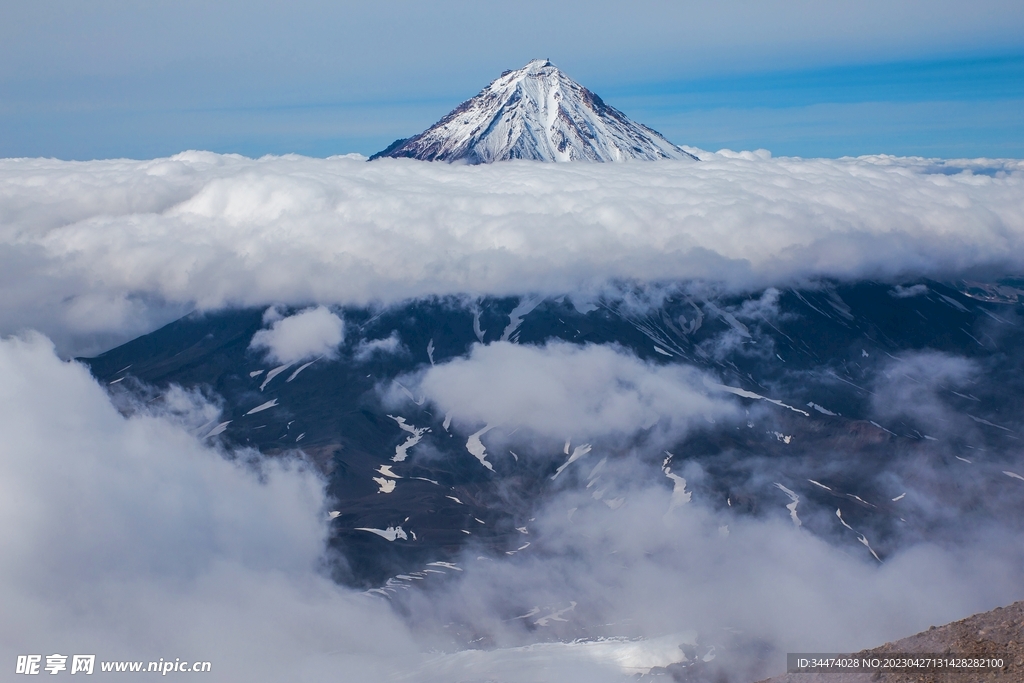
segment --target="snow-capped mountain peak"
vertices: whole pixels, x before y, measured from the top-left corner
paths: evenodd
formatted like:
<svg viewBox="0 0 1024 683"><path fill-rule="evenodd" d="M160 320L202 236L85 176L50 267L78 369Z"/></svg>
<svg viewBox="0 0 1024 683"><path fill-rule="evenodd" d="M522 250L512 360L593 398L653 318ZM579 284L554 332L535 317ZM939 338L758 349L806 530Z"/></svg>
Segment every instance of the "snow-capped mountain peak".
<svg viewBox="0 0 1024 683"><path fill-rule="evenodd" d="M630 120L621 112L607 105L595 94L567 76L547 59L538 59L517 70L505 72L477 95L464 102L429 129L411 138L397 141L371 158L404 157L433 161L484 163L513 159L526 159L551 162L574 161L615 161L695 158L653 130Z"/></svg>

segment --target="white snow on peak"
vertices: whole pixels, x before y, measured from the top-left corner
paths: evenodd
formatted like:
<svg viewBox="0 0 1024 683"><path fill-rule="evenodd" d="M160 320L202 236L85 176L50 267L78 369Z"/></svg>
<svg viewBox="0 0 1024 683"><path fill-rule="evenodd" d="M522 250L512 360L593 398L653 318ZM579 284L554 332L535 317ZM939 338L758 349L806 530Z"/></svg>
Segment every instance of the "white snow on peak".
<svg viewBox="0 0 1024 683"><path fill-rule="evenodd" d="M261 392L262 392L269 382L292 365L291 363L278 366L269 371L259 388Z"/></svg>
<svg viewBox="0 0 1024 683"><path fill-rule="evenodd" d="M673 473L671 469L670 464L674 456L671 452L666 451L666 457L663 463L662 471L673 483L673 489L670 504L666 516L670 515L675 509L687 504L691 501L692 493L686 490L686 479Z"/></svg>
<svg viewBox="0 0 1024 683"><path fill-rule="evenodd" d="M716 383L705 377L703 380L704 385L709 388L734 394L746 398L762 400L796 412L808 417L811 415L807 412L784 403L778 400L769 398L737 387L733 387Z"/></svg>
<svg viewBox="0 0 1024 683"><path fill-rule="evenodd" d="M868 549L871 554L878 562L882 562L882 560L871 546L866 536L862 534L858 534L858 541L864 545Z"/></svg>
<svg viewBox="0 0 1024 683"><path fill-rule="evenodd" d="M389 465L380 465L376 472L382 475L381 477L372 477L373 481L378 484L379 488L378 493L391 493L395 490L396 484L395 480L403 477L394 473Z"/></svg>
<svg viewBox="0 0 1024 683"><path fill-rule="evenodd" d="M278 399L275 398L257 406L245 413L246 416L254 414L269 409L278 405Z"/></svg>
<svg viewBox="0 0 1024 683"><path fill-rule="evenodd" d="M372 157L407 157L430 161L481 163L515 159L524 159L551 162L582 161L608 162L633 160L696 159L652 129L632 121L621 112L607 105L596 95L564 74L547 59L532 61L521 69L505 72L477 95L463 103L426 131L406 140L401 140Z"/></svg>
<svg viewBox="0 0 1024 683"><path fill-rule="evenodd" d="M830 416L838 416L838 414L828 409L813 402L809 402L807 405L818 412Z"/></svg>
<svg viewBox="0 0 1024 683"><path fill-rule="evenodd" d="M219 435L225 431L227 427L231 422L231 420L219 423L215 426L203 437L204 439Z"/></svg>
<svg viewBox="0 0 1024 683"><path fill-rule="evenodd" d="M837 517L844 527L848 529L853 530L853 529L843 518L839 507L836 512Z"/></svg>
<svg viewBox="0 0 1024 683"><path fill-rule="evenodd" d="M577 605L576 601L570 601L569 607L558 610L552 610L549 614L534 621L534 625L542 627L547 626L551 621L564 622L568 621L563 615L574 610Z"/></svg>
<svg viewBox="0 0 1024 683"><path fill-rule="evenodd" d="M453 563L446 562L440 561L436 561L427 563L427 566L434 566L461 572L463 570Z"/></svg>
<svg viewBox="0 0 1024 683"><path fill-rule="evenodd" d="M486 460L487 456L486 449L480 438L494 427L489 425L470 435L467 441L466 446L467 450L478 459L483 466L489 470L494 471L492 464Z"/></svg>
<svg viewBox="0 0 1024 683"><path fill-rule="evenodd" d="M539 304L543 302L543 297L524 297L521 301L509 314L510 321L504 330L500 340L518 342L518 335L512 336L515 334L522 323L522 319L536 308Z"/></svg>
<svg viewBox="0 0 1024 683"><path fill-rule="evenodd" d="M1013 430L1003 426L996 424L984 419L974 416L970 414L966 414L969 418L978 423L993 427L1007 432L1012 432Z"/></svg>
<svg viewBox="0 0 1024 683"><path fill-rule="evenodd" d="M575 461L591 452L592 448L590 444L583 444L583 445L575 447L570 457L559 467L551 478L553 481L566 468ZM568 451L569 442L566 442L566 451Z"/></svg>
<svg viewBox="0 0 1024 683"><path fill-rule="evenodd" d="M388 465L380 465L376 472L383 475L394 479L398 479L403 478L392 471L392 466Z"/></svg>
<svg viewBox="0 0 1024 683"><path fill-rule="evenodd" d="M428 428L417 428L409 423L402 417L391 415L389 413L388 417L394 420L402 430L411 433L403 443L396 446L396 452L392 459L393 462L402 462L407 459L409 449L421 441L425 433L431 430Z"/></svg>
<svg viewBox="0 0 1024 683"><path fill-rule="evenodd" d="M774 485L786 494L792 502L786 506L790 513L791 519L796 527L801 527L802 523L797 514L797 507L800 501L799 496L794 492L781 484L776 482Z"/></svg>
<svg viewBox="0 0 1024 683"><path fill-rule="evenodd" d="M310 366L318 360L324 356L322 356L299 366L286 380L286 382L292 382L302 371Z"/></svg>
<svg viewBox="0 0 1024 683"><path fill-rule="evenodd" d="M372 528L358 528L354 529L372 533L392 542L398 539L408 540L408 536L401 526L395 527L390 526L383 530Z"/></svg>

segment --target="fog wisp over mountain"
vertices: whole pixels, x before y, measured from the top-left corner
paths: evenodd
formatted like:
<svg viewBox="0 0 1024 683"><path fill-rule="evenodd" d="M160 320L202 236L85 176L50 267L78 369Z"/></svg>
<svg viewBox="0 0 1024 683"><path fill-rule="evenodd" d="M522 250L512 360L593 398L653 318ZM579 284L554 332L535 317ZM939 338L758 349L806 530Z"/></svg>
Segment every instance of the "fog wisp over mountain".
<svg viewBox="0 0 1024 683"><path fill-rule="evenodd" d="M0 160L0 428L6 436L0 466L0 599L22 617L0 626L2 657L31 652L95 651L100 659L209 658L220 680L620 681L638 674L747 681L782 671L787 651L846 651L871 646L1022 597L1024 321L1024 169L1019 161L871 157L813 160L694 150L700 161L546 165L523 161L471 167L394 159L219 156L195 151L152 161Z"/></svg>

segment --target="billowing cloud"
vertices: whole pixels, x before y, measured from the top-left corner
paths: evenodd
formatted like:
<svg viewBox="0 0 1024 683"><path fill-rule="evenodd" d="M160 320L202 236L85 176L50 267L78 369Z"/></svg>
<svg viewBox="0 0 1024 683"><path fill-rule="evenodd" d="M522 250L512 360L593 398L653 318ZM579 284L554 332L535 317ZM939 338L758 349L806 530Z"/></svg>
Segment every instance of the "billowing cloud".
<svg viewBox="0 0 1024 683"><path fill-rule="evenodd" d="M556 341L540 347L497 342L487 345L475 345L467 358L460 358L427 369L418 381L418 390L454 419L471 424L521 426L535 434L558 439L572 436L584 439L632 434L656 426L677 437L693 420L711 421L734 413L733 404L707 396L702 373L685 365L657 366L643 361L617 347L594 345L580 346Z"/></svg>
<svg viewBox="0 0 1024 683"><path fill-rule="evenodd" d="M390 355L401 353L407 350L402 344L397 331L393 331L388 337L379 339L363 340L357 345L354 353L354 357L357 361L364 362L372 358L375 354Z"/></svg>
<svg viewBox="0 0 1024 683"><path fill-rule="evenodd" d="M691 655L715 654L734 673L776 671L783 651L801 649L838 650L866 646L1004 602L1024 583L1019 538L997 527L979 530L968 545L915 544L894 554L883 563L851 555L792 525L780 501L778 514L755 518L716 508L701 496L678 495L682 477L698 482L701 468L681 460L660 471L646 453L576 462L579 478L542 503L524 529L530 552L487 558L471 547L447 578L399 595L401 618L386 601L354 594L322 574L327 509L322 480L293 460L264 460L253 452L224 453L201 443L202 427L219 418L197 393L171 389L163 400L125 418L83 366L60 361L44 337L0 340L0 427L6 439L0 464L0 599L17 617L0 625L0 655L8 661L23 653L96 653L100 659L151 660L163 657L213 661L217 680L418 680L504 680L625 681L635 673ZM476 347L469 358L437 367L455 374L423 375L435 401L445 400L453 380L467 381L478 419L513 415L534 432L606 434L729 408L700 395L696 375L677 368L655 368L612 348L553 345L535 348L498 343ZM444 626L453 622L490 644L484 649L458 649ZM516 384L515 376L536 365L549 376L536 389ZM608 633L623 640L571 642Z"/></svg>
<svg viewBox="0 0 1024 683"><path fill-rule="evenodd" d="M168 397L169 416L141 413L127 419L117 411L84 366L59 361L48 341L38 336L0 341L0 428L5 438L0 462L0 600L7 616L0 624L0 658L10 667L18 654L96 654L99 660L211 660L216 681L323 680L343 670L351 680L382 680L396 663L416 652L405 628L381 605L339 587L320 571L327 531L324 484L314 473L292 461L261 461L240 452L234 462L199 441L182 417L195 407L199 421L209 417L209 407L177 391Z"/></svg>
<svg viewBox="0 0 1024 683"><path fill-rule="evenodd" d="M274 320L269 329L259 330L253 337L249 348L266 351L269 360L280 363L293 363L308 359L322 356L333 358L337 356L338 348L344 338L344 321L324 306L317 306L300 312L294 315Z"/></svg>
<svg viewBox="0 0 1024 683"><path fill-rule="evenodd" d="M629 449L602 449L611 439L659 424L679 428L695 418L729 416L732 407L702 394L702 374L679 366L652 366L612 346L577 346L560 342L537 347L500 342L474 346L468 356L424 370L415 387L467 432L484 423L515 428L515 439L580 437L594 442L596 454L564 461L576 475L527 515L522 550L505 557L482 557L476 547L465 551L458 583L398 597L413 621L430 632L455 622L497 649L456 653L431 664L455 680L466 671L504 681L541 680L555 670L559 680L600 680L611 673L636 674L658 664L667 653L713 656L733 680L754 680L777 671L787 651L838 651L871 646L1017 598L1021 579L1020 531L993 521L984 530L950 519L944 532L895 544L882 562L872 556L867 535L855 551L834 546L827 531L815 534L793 523L796 510L807 520L830 519L837 537L848 531L832 507L824 508L802 489L780 499L776 509L753 515L734 511L720 490L699 487L705 475L698 462L656 451L651 443L633 439ZM933 352L909 353L887 365L875 389L874 411L893 417L895 410L926 423L948 418L938 394L970 380L978 368L964 359ZM777 296L771 292L736 311L743 320L776 310ZM784 465L751 458L746 464L770 488ZM643 647L609 640L604 649L573 641L578 637L626 636L647 638ZM952 602L935 601L939 594L956 594ZM918 524L935 517L915 511Z"/></svg>
<svg viewBox="0 0 1024 683"><path fill-rule="evenodd" d="M780 284L807 277L894 277L900 274L938 275L970 268L1024 268L1024 167L1019 161L942 161L881 156L833 160L772 159L768 154L703 154L700 164L543 165L525 162L469 167L395 160L365 163L359 158L242 157L190 152L162 160L69 163L52 160L0 160L0 251L6 258L0 285L0 332L32 326L65 339L103 332L133 334L140 316L158 318L193 305L206 309L235 305L386 302L419 295L561 293L621 278L650 280L704 278L739 287Z"/></svg>
<svg viewBox="0 0 1024 683"><path fill-rule="evenodd" d="M612 654L566 642L545 648L527 645L540 639L570 641L581 632L592 638L608 634L648 637L649 645L667 641L668 653L678 662L688 649L690 659L710 657L712 669L706 680L716 680L715 669L721 665L725 680L750 681L780 672L787 651L846 651L876 645L998 604L1022 593L1017 583L1023 579L1019 536L996 529L984 530L962 547L918 543L879 564L868 556L854 557L793 524L779 504L780 515L765 520L715 509L698 497L673 509L671 487L642 482L644 467L634 460L609 461L584 490L566 492L546 505L529 526L531 548L503 561L479 561L475 552L467 552L460 582L446 590L410 595L413 614L439 626L449 622L472 624L475 635L508 649L450 655L435 665L456 680L470 661L481 679L589 681L595 674L585 667ZM615 662L624 674L641 673L629 666L658 665L658 649L620 647ZM602 500L595 500L595 490L608 490ZM544 676L550 670L560 671L556 679ZM614 496L619 505L604 504Z"/></svg>
<svg viewBox="0 0 1024 683"><path fill-rule="evenodd" d="M666 439L636 439L625 449L601 449L622 435L679 436L686 428L732 415L734 396L711 393L702 373L684 366L649 364L615 347L493 343L411 377L407 385L456 418L456 428L502 423L522 438L573 439L581 456L531 515L528 552L484 560L474 547L440 590L410 591L403 618L336 585L320 573L327 534L324 482L291 460L265 461L255 452L223 453L199 440L218 411L198 393L170 388L160 404L123 416L82 366L60 362L47 342L35 336L0 342L0 428L7 451L0 461L0 601L24 618L0 625L0 654L95 651L111 658L183 657L213 660L223 678L243 680L320 679L342 671L353 680L385 680L402 668L415 680L520 677L560 670L592 682L631 673L550 641L614 624L613 634L672 640L693 629L712 639L732 628L752 634L748 647L847 649L852 642L867 645L1020 596L1020 535L992 525L963 547L921 543L897 548L883 559L850 556L791 524L784 496L775 516L743 517L690 493L701 472L694 462L660 470ZM327 306L444 293L505 294L586 292L615 279L709 279L731 289L784 284L809 277L893 277L1024 266L1024 165L1011 161L942 162L882 157L834 160L773 159L764 154L706 154L700 164L446 166L403 161L238 157L189 152L170 159L72 164L47 160L0 160L0 332L34 325L59 337L64 350L136 334L189 308L282 304L305 309L287 318L271 310L252 347L279 364L336 353L344 338L343 320ZM927 428L952 418L943 392L961 389L977 369L971 361L927 352L900 357L876 385L873 411ZM490 636L498 651L459 653L422 664L421 649L450 622ZM745 325L777 314L778 295L772 290L732 310L722 348L743 344ZM356 346L368 353L400 348L397 336Z"/></svg>

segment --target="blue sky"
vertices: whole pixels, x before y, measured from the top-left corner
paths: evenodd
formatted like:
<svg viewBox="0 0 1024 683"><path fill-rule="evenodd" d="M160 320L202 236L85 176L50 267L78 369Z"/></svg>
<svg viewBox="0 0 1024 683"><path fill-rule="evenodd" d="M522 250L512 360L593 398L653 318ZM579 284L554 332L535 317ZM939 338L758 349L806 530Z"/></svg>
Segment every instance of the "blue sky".
<svg viewBox="0 0 1024 683"><path fill-rule="evenodd" d="M609 97L631 114L674 139L683 140L689 131L692 144L708 149L745 149L764 147L776 154L829 157L875 153L948 157L967 156L1024 156L1024 54L978 57L940 58L872 64L857 64L679 81L609 90Z"/></svg>
<svg viewBox="0 0 1024 683"><path fill-rule="evenodd" d="M164 156L189 148L257 155L293 152L316 156L350 152L373 153L395 139L421 131L507 68L515 68L536 57L547 57L614 106L677 142L712 150L766 148L777 155L836 156L875 153L938 156L1024 156L1024 3L1001 0L813 3L800 0L726 0L718 3L641 0L627 9L610 1L549 3L527 0L512 5L444 0L429 5L401 0L369 6L352 2L225 0L215 5L194 1L135 3L118 0L43 0L0 7L0 156L50 156L72 159Z"/></svg>

